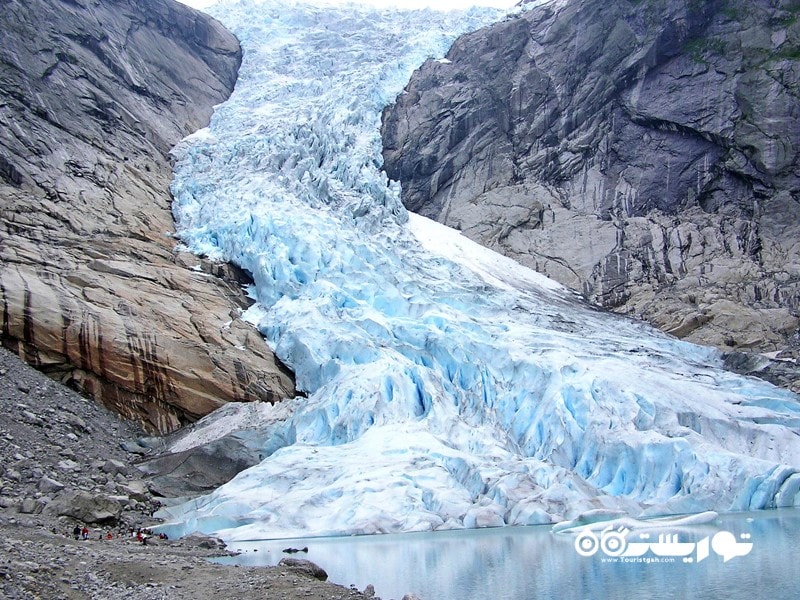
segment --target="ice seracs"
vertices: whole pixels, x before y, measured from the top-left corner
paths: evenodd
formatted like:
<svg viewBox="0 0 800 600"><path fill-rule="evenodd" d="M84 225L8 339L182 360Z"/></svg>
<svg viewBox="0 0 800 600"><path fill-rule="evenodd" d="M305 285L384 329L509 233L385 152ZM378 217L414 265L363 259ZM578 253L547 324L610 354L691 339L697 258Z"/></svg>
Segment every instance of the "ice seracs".
<svg viewBox="0 0 800 600"><path fill-rule="evenodd" d="M295 370L298 387L309 395L259 413L259 427L242 416L241 425L263 449L264 460L207 496L163 511L173 534L199 530L232 540L546 523L569 519L593 509L620 510L635 516L715 510L741 510L800 504L800 405L794 394L723 371L716 351L680 342L640 324L596 311L553 282L402 208L397 187L381 173L380 109L400 92L412 69L427 58L441 58L455 36L499 16L488 9L460 13L412 12L240 2L214 8L216 16L239 36L246 54L234 96L216 110L209 129L189 137L176 149L175 212L181 241L197 253L234 262L252 273L257 304L243 316L258 327L282 361ZM238 426L234 406L203 421L181 447L204 443Z"/></svg>

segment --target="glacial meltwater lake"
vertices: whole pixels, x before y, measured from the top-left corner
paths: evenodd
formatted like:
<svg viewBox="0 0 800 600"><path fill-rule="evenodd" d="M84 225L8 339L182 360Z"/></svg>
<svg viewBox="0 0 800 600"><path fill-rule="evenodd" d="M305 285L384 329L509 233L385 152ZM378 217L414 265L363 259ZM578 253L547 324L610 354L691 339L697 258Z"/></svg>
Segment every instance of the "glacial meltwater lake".
<svg viewBox="0 0 800 600"><path fill-rule="evenodd" d="M625 553L609 539L594 547L589 539L582 547L584 556L576 550L576 534L552 533L550 526L448 531L432 533L242 542L232 542L228 549L241 551L240 556L220 559L223 564L273 565L286 555L282 549L308 547L308 552L292 555L312 561L326 569L332 582L362 590L371 583L382 600L399 599L411 592L423 600L457 600L614 599L635 600L680 598L742 600L800 598L800 509L777 510L722 515L709 524L668 528L646 533L635 530L625 535ZM656 541L672 541L678 545L658 546ZM634 547L649 551L635 558Z"/></svg>

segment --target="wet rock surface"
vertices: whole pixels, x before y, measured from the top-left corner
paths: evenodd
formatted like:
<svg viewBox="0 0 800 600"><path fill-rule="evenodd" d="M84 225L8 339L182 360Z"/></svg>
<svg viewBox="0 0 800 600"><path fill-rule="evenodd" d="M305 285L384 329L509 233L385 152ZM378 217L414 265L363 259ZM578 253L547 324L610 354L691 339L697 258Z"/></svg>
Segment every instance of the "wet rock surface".
<svg viewBox="0 0 800 600"><path fill-rule="evenodd" d="M150 515L160 502L149 490L137 465L143 456L123 450L123 442L136 442L143 433L138 427L120 420L110 411L43 376L0 347L0 559L0 597L10 599L123 599L142 600L224 598L260 599L268 598L332 600L373 597L370 589L361 592L318 580L321 568L312 563L268 568L222 566L209 560L226 554L224 544L214 538L191 536L177 541L150 537L145 545L129 534L130 529L146 528L156 523ZM110 502L116 509L114 518L100 514L96 522L82 521L71 515L77 511L107 511ZM88 539L73 539L74 526L89 529Z"/></svg>
<svg viewBox="0 0 800 600"><path fill-rule="evenodd" d="M233 434L216 441L187 450L173 453L165 452L152 457L145 457L138 466L149 478L148 484L153 491L165 497L194 497L211 491L230 480L237 474L259 462L259 454L246 448Z"/></svg>
<svg viewBox="0 0 800 600"><path fill-rule="evenodd" d="M27 361L153 431L171 431L206 414L227 401L278 400L294 394L293 378L275 359L260 335L238 318L249 302L242 290L248 275L231 267L212 263L176 250L169 187L172 176L169 153L175 142L207 124L214 105L226 99L233 87L242 55L237 40L212 18L170 0L8 0L0 13L0 341Z"/></svg>
<svg viewBox="0 0 800 600"><path fill-rule="evenodd" d="M457 40L443 61L430 60L420 68L394 106L385 109L383 121L384 159L389 176L402 182L404 203L412 210L461 230L464 234L566 284L602 306L642 318L679 337L733 351L768 353L786 360L778 366L795 373L785 385L798 389L800 289L800 178L796 165L800 146L800 99L798 89L800 26L797 2L660 0L656 2L570 0L548 4Z"/></svg>

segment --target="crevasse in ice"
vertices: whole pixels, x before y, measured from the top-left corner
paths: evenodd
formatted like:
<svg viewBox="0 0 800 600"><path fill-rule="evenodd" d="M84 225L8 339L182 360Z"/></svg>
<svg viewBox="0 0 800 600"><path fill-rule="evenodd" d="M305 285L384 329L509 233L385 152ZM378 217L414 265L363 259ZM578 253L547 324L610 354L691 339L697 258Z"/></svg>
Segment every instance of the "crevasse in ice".
<svg viewBox="0 0 800 600"><path fill-rule="evenodd" d="M230 540L544 523L562 520L594 508L621 509L635 516L708 510L741 510L800 504L800 405L794 394L723 371L716 351L676 341L645 326L592 309L553 282L471 243L455 232L404 211L397 187L381 171L380 110L401 91L412 70L429 57L441 57L455 36L499 17L487 8L463 13L381 11L359 7L320 8L267 1L218 5L214 14L240 37L245 55L236 90L215 112L210 127L187 138L175 151L174 210L181 241L196 253L234 262L253 273L257 304L243 316L257 326L280 358L296 372L298 386L309 397L287 400L273 416L267 414L252 441L262 446L264 460L212 493L163 512L173 534L198 530ZM237 428L237 406L200 423L195 444ZM240 425L253 429L253 409L241 407Z"/></svg>

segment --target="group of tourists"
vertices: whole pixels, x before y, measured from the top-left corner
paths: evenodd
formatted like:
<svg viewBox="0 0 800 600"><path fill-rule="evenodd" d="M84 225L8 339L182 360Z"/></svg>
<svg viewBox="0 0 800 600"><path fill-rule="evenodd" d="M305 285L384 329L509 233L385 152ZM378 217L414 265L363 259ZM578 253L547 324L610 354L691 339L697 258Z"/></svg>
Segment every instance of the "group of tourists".
<svg viewBox="0 0 800 600"><path fill-rule="evenodd" d="M116 537L110 528L105 533L99 531L98 541L118 539L134 539L146 546L148 539L154 537L153 531L148 528L137 528L129 527L128 529L120 528L117 532ZM88 540L90 535L90 531L86 525L82 527L77 523L73 529L72 534L75 540ZM169 539L168 535L160 532L154 536L161 540L165 540ZM54 527L53 533L57 533Z"/></svg>

